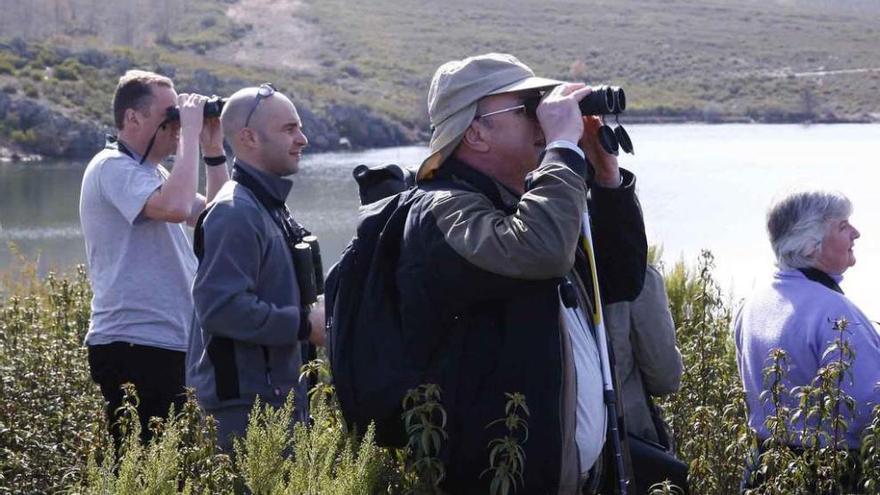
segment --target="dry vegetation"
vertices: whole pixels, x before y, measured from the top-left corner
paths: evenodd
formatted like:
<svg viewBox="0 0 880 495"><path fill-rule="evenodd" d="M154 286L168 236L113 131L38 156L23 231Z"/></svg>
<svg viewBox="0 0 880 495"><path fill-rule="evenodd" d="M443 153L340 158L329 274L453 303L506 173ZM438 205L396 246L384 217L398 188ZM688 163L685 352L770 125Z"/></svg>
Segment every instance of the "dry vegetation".
<svg viewBox="0 0 880 495"><path fill-rule="evenodd" d="M631 107L634 112L657 115L684 114L698 118L728 115L749 116L771 120L800 113L811 119L832 113L839 116L880 112L880 103L875 97L880 86L880 12L878 4L838 2L729 2L713 0L663 2L642 0L624 2L553 0L538 3L526 0L451 1L439 3L426 0L380 0L368 2L312 0L310 13L331 42L323 55L325 65L335 70L353 90L413 116L422 111L423 94L432 70L443 61L489 50L513 52L539 72L555 77L619 83L629 88ZM876 69L872 72L795 78L798 72L855 68Z"/></svg>

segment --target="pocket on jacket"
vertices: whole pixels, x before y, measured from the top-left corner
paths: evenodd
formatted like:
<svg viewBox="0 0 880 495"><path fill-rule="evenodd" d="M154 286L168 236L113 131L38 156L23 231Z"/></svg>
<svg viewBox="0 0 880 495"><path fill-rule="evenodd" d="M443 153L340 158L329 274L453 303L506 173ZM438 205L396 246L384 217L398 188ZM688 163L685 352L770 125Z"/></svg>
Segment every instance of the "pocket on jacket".
<svg viewBox="0 0 880 495"><path fill-rule="evenodd" d="M225 400L236 399L240 397L240 392L238 374L238 368L235 353L235 344L232 339L224 337L213 337L207 347L207 353L213 367L215 380L217 398L222 401Z"/></svg>

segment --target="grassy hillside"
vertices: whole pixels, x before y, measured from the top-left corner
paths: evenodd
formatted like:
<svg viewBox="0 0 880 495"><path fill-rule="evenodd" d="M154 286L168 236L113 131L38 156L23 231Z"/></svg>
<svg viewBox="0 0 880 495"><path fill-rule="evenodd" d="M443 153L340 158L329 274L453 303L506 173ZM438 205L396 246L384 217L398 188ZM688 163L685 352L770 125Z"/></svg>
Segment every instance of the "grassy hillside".
<svg viewBox="0 0 880 495"><path fill-rule="evenodd" d="M173 77L178 90L227 95L242 87L272 80L280 90L294 97L309 133L313 150L339 149L344 140L355 148L398 145L418 140L417 132L378 112L376 107L337 87L323 83L326 74L304 73L297 68L278 63L284 52L268 56L262 43L255 44L256 51L244 53L247 62L223 55L224 48L236 45L244 36L256 36L254 25L233 15L236 9L248 9L250 1L176 0L120 0L109 10L99 0L35 0L28 2L4 1L0 5L4 13L0 20L0 159L8 150L62 157L88 157L102 145L102 131L111 131L111 97L117 78L129 68L144 68ZM260 10L257 17L270 18L280 8L289 8L295 1Z"/></svg>
<svg viewBox="0 0 880 495"><path fill-rule="evenodd" d="M40 0L17 2L6 0L0 26L0 107L12 100L29 99L73 121L109 124L109 101L115 79L129 67L143 67L174 76L180 89L227 94L242 86L272 80L305 108L319 148L332 148L341 136L360 136L355 145L372 146L424 138L428 127L424 99L433 69L447 60L490 51L512 52L540 73L555 78L621 85L627 89L631 119L728 121L732 120L797 121L880 120L880 3L866 0L780 0L775 2L703 0L632 0L614 3L604 0L486 0L482 1L374 0L359 3L348 0L121 0L110 10L96 0ZM10 113L0 108L0 140L28 148L56 129L30 132L46 114L12 105ZM21 118L23 113L37 115L31 120ZM371 135L384 136L374 143Z"/></svg>
<svg viewBox="0 0 880 495"><path fill-rule="evenodd" d="M1 3L4 15L0 19L0 33L8 37L21 37L32 40L50 37L64 37L68 41L75 41L74 45L84 41L97 41L106 45L122 45L136 47L159 44L174 48L184 48L202 52L212 46L239 38L248 29L247 25L236 24L226 16L227 7L236 0L207 1L203 0L122 0L110 3L99 0L6 0Z"/></svg>
<svg viewBox="0 0 880 495"><path fill-rule="evenodd" d="M555 77L621 84L629 90L632 109L641 113L666 114L670 113L751 115L772 118L789 113L828 114L853 116L880 112L880 6L863 2L734 2L702 0L608 2L601 0L487 0L483 1L375 0L366 3L340 0L310 0L309 12L331 41L321 54L324 65L342 71L351 66L360 74L345 79L353 88L391 109L418 117L432 69L447 60L485 51L507 51L515 54L541 73ZM797 73L855 69L875 69L871 71L801 77Z"/></svg>

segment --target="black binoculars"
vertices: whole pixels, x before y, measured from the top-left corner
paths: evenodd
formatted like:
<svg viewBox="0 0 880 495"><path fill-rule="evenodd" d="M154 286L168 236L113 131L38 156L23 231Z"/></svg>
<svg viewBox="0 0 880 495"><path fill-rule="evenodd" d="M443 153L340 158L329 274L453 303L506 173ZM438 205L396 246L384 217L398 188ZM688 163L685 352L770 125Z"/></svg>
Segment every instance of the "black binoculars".
<svg viewBox="0 0 880 495"><path fill-rule="evenodd" d="M303 306L314 304L317 300L317 296L324 293L324 285L323 268L318 240L315 235L309 235L302 238L301 242L294 245L292 251L296 268L297 281L300 291L300 301Z"/></svg>
<svg viewBox="0 0 880 495"><path fill-rule="evenodd" d="M626 97L623 88L608 86L592 87L592 92L580 101L579 105L582 115L597 115L618 114L624 111L626 107Z"/></svg>
<svg viewBox="0 0 880 495"><path fill-rule="evenodd" d="M203 111L203 118L214 118L219 117L227 100L227 99L213 94L205 103ZM169 107L166 111L166 122L174 122L179 121L180 118L179 107Z"/></svg>
<svg viewBox="0 0 880 495"><path fill-rule="evenodd" d="M593 115L600 116L603 124L598 131L598 137L600 144L606 152L616 156L619 149L630 154L634 154L633 144L627 132L619 122L619 114L626 109L626 96L623 88L610 86L601 86L592 88L592 92L579 102L579 107L582 115ZM605 115L614 114L617 126L613 131L605 122Z"/></svg>

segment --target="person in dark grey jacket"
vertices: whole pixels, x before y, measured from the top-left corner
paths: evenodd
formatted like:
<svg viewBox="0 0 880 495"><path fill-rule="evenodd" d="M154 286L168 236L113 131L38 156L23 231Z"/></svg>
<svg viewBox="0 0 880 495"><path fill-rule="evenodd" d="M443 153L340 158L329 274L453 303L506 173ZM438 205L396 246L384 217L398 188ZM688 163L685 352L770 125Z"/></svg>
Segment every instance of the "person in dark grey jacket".
<svg viewBox="0 0 880 495"><path fill-rule="evenodd" d="M198 322L191 333L187 367L187 384L195 389L201 406L217 419L219 445L228 450L233 436L243 436L249 414L257 396L264 405L280 406L292 390L295 396L295 420L302 421L308 416L305 386L298 381L301 363L301 345L305 341L323 345L323 305L310 310L302 305L293 260L288 246L304 236L304 229L293 220L284 204L292 184L282 177L297 173L302 152L308 141L302 130L300 118L292 102L267 83L258 88L246 88L235 93L226 104L221 118L225 135L236 156L232 178L221 190L202 218L201 231L197 228L196 251L203 250L192 290Z"/></svg>

